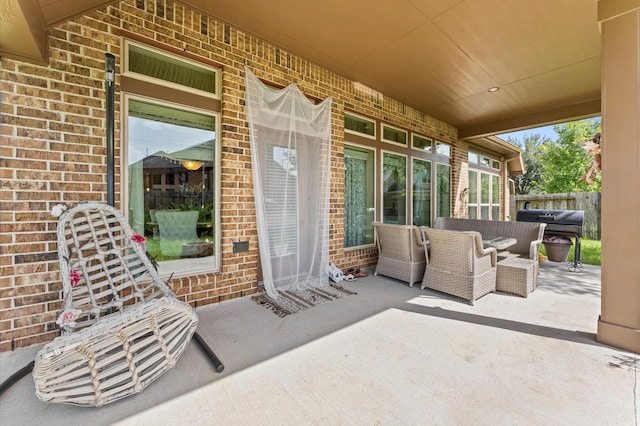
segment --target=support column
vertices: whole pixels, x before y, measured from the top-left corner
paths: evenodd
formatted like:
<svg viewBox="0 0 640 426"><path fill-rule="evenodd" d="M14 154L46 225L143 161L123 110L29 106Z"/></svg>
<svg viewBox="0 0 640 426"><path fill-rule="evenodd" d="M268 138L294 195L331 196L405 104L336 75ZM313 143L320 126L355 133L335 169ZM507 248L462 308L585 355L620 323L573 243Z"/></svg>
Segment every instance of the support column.
<svg viewBox="0 0 640 426"><path fill-rule="evenodd" d="M602 55L602 275L601 314L599 318L597 341L640 354L640 0L598 0L598 19L601 31Z"/></svg>

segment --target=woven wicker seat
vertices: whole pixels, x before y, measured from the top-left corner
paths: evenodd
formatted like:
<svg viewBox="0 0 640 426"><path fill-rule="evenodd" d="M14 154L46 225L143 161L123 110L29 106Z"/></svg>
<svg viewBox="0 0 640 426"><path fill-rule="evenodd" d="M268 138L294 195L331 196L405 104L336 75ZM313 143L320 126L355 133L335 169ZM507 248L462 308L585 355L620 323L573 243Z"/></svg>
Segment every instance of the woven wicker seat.
<svg viewBox="0 0 640 426"><path fill-rule="evenodd" d="M378 250L378 259L376 268L374 274L379 274L406 282L411 286L422 279L424 273L426 261L425 256L425 251L426 243L422 240L420 232L418 227L411 225L404 225L386 224L379 222L373 222L376 235L376 243Z"/></svg>
<svg viewBox="0 0 640 426"><path fill-rule="evenodd" d="M189 305L176 299L170 289L164 284L145 253L144 245L139 236L135 235L122 215L112 207L97 203L82 203L60 216L58 227L58 246L61 276L63 284L63 315L72 315L62 325L62 335L47 345L37 354L33 374L37 395L42 401L87 406L100 406L139 392L174 365L190 341L198 323L197 315Z"/></svg>
<svg viewBox="0 0 640 426"><path fill-rule="evenodd" d="M476 300L486 294L496 290L496 271L497 253L495 248L483 248L481 233L470 231L452 231L421 227L420 230L429 241L430 249L425 272L421 288L429 288L453 295L463 299L473 305Z"/></svg>

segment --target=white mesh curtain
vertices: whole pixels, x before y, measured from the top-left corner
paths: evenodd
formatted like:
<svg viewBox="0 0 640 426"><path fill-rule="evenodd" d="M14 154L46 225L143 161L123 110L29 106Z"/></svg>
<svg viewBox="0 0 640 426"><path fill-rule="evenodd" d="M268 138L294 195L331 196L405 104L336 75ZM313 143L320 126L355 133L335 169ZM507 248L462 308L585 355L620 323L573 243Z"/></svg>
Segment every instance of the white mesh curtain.
<svg viewBox="0 0 640 426"><path fill-rule="evenodd" d="M312 104L294 83L281 90L274 90L263 84L246 66L246 108L250 131L252 162L260 254L265 288L270 297L277 298L277 290L298 289L329 285L325 269L328 263L330 164L331 138L331 97L318 104Z"/></svg>

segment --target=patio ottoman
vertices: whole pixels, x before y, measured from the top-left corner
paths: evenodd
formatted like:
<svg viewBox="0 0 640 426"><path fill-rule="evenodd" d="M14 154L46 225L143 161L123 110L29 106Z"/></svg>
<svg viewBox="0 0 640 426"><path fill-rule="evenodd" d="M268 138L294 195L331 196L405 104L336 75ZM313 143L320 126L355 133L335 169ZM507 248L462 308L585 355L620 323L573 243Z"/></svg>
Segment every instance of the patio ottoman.
<svg viewBox="0 0 640 426"><path fill-rule="evenodd" d="M497 263L496 291L518 295L526 298L534 290L537 285L537 270L536 266L537 260L518 258L507 258Z"/></svg>

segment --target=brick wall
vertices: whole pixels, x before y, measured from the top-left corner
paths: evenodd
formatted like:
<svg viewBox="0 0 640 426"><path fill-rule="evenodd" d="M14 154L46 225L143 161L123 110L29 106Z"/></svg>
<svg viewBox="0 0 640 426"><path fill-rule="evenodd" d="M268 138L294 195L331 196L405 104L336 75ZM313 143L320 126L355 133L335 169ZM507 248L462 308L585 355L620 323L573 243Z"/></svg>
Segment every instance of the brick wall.
<svg viewBox="0 0 640 426"><path fill-rule="evenodd" d="M257 235L250 163L249 139L244 110L244 64L248 65L258 77L283 86L295 81L307 95L317 98L333 97L330 257L342 267L374 265L376 249L349 251L343 249L344 164L343 159L343 111L347 108L435 138L453 145L453 190L465 185L466 173L461 173L461 164L466 162L466 144L457 141L456 129L259 39L169 0L155 1L128 0L60 25L49 31L49 65L39 66L3 58L0 73L2 104L0 182L0 352L49 341L58 335L55 321L61 302L55 234L57 221L50 215L51 207L58 203L74 204L80 201L106 201L104 53L110 52L116 56L116 205L120 206L120 107L119 76L121 61L121 30L220 64L223 68L221 156L221 271L217 274L202 274L172 280L172 287L177 296L196 307L256 293L258 270ZM237 254L232 253L232 242L248 239L251 251ZM453 213L459 210L454 202Z"/></svg>

